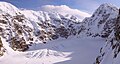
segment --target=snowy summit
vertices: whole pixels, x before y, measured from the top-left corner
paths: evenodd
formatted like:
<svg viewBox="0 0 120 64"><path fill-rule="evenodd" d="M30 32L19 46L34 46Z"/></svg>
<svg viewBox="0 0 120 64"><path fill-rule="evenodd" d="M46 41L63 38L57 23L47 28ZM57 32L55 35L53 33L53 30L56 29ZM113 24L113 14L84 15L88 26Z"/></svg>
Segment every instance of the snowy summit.
<svg viewBox="0 0 120 64"><path fill-rule="evenodd" d="M6 2L0 2L0 64L119 64L120 62L120 29L120 9L119 9L115 6L111 4L106 3L99 6L93 14L89 17L86 16L90 16L89 14L84 13L77 10L76 9L76 13L71 13L71 11L75 11L64 5L65 6L56 6L48 5L44 6L42 11L37 11L24 9L22 10L11 4ZM81 23L81 18L83 18L84 17L85 17ZM77 16L78 13L80 13L80 17ZM83 16L81 15L86 15L84 16ZM53 11L56 10L58 11ZM66 13L68 14L63 14Z"/></svg>

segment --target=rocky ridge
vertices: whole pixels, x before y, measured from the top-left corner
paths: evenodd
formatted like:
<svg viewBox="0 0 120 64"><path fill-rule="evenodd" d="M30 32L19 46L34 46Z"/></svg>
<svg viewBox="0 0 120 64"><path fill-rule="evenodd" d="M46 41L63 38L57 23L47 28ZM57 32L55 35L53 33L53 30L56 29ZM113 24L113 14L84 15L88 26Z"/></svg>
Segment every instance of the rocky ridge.
<svg viewBox="0 0 120 64"><path fill-rule="evenodd" d="M80 36L95 37L101 37L106 39L106 41L105 46L101 47L99 56L96 59L94 63L95 64L104 64L104 61L108 54L112 54L114 55L110 58L119 58L120 46L119 42L120 40L120 35L119 37L120 31L119 32L120 25L119 27L120 19L120 10L116 7L114 5L108 4L104 4L100 5L98 9L95 11L91 17L86 18L81 22L79 22L78 18L74 17L76 16L68 15L64 16L60 14L56 13L50 13L42 11L25 10L21 10L14 6L8 3L4 2L0 2L0 51L1 49L0 53L1 57L3 55L6 49L4 46L4 42L8 43L11 48L15 51L24 51L28 50L30 46L32 46L33 43L47 43L47 41L54 40L60 38L64 38L66 39L70 37L71 36L77 36L82 37ZM4 38L5 42L3 40Z"/></svg>

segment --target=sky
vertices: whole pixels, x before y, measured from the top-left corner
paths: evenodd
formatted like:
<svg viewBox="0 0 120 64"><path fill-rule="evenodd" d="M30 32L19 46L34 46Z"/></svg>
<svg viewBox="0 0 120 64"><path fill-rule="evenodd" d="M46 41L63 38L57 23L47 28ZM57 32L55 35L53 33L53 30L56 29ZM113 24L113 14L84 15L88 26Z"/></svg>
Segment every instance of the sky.
<svg viewBox="0 0 120 64"><path fill-rule="evenodd" d="M91 14L92 16L92 14L101 4L106 3L110 3L116 5L118 7L120 7L120 0L0 0L1 1L9 2L10 3L14 5L19 8L30 9L35 10L39 10L43 9L45 11L52 11L52 12L56 11L62 13L60 12L64 12L63 14L67 13L71 13L71 14L79 17L84 18L84 16L89 17ZM80 15L77 15L78 14Z"/></svg>
<svg viewBox="0 0 120 64"><path fill-rule="evenodd" d="M95 12L94 11L100 4L105 3L111 3L116 5L120 7L120 3L119 5L120 1L120 0L0 0L0 1L4 1L9 2L16 6L20 8L24 8L28 9L39 10L40 7L44 5L56 5L57 6L62 5L66 5L70 7L70 8L77 9L88 12L89 13Z"/></svg>

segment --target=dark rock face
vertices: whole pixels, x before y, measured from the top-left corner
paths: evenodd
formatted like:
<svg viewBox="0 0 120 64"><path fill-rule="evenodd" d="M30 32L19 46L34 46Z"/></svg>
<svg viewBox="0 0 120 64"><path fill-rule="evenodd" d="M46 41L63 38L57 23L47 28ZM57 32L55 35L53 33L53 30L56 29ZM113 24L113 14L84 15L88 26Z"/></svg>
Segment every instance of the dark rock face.
<svg viewBox="0 0 120 64"><path fill-rule="evenodd" d="M12 49L16 51L16 50L21 51L25 51L29 49L29 47L26 43L24 39L25 38L20 38L18 39L20 40L16 39L16 37L13 37L10 42L10 44L12 48Z"/></svg>
<svg viewBox="0 0 120 64"><path fill-rule="evenodd" d="M114 57L115 59L120 51L120 10L119 8L119 13L117 18L116 21L114 29L114 38L112 38L111 43L112 48L114 51ZM114 40L114 41L113 42L113 40ZM115 41L117 42L114 42ZM113 45L113 43L114 43L114 44Z"/></svg>
<svg viewBox="0 0 120 64"><path fill-rule="evenodd" d="M115 37L115 38L118 42L120 39L120 29L119 31L120 27L120 15L119 13L115 24L114 32L116 33L114 33ZM120 14L120 11L119 12Z"/></svg>
<svg viewBox="0 0 120 64"><path fill-rule="evenodd" d="M0 56L4 56L3 55L5 51L5 49L3 47L2 41L0 37Z"/></svg>
<svg viewBox="0 0 120 64"><path fill-rule="evenodd" d="M68 38L69 34L68 36L68 31L65 27L61 26L61 27L56 29L56 35L57 33L60 37L67 38Z"/></svg>

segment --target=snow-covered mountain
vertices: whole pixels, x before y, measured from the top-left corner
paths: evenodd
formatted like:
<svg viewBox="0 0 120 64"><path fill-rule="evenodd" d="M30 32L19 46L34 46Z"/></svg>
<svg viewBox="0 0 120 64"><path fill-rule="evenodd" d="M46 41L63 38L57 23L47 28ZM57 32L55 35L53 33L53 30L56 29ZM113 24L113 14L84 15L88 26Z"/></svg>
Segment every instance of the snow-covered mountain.
<svg viewBox="0 0 120 64"><path fill-rule="evenodd" d="M86 27L86 34L94 36L108 37L108 36L113 28L113 25L115 24L113 24L116 17L117 17L118 13L118 9L112 5L108 4L101 4L103 5L99 5L101 6L95 11L91 17L87 18L86 17L83 21L83 25L85 29ZM108 32L107 34L105 33Z"/></svg>
<svg viewBox="0 0 120 64"><path fill-rule="evenodd" d="M66 16L64 15L68 15L67 14L76 16L78 18L80 18L78 19L82 21L85 17L90 17L91 15L85 12L81 11L77 9L72 9L68 6L64 5L57 6L53 5L44 5L40 7L40 10L48 12L52 13L50 12L56 12L60 14Z"/></svg>
<svg viewBox="0 0 120 64"><path fill-rule="evenodd" d="M111 4L104 4L100 5L98 9L95 11L91 17L86 17L81 23L78 18L72 15L67 14L69 15L64 16L56 12L52 13L41 11L25 10L21 10L9 3L4 2L0 2L0 52L1 58L0 56L1 63L6 64L7 64L11 61L13 61L9 58L15 57L15 59L13 60L17 59L17 61L11 63L14 64L17 62L24 62L19 64L34 64L38 62L42 64L54 64L52 63L59 64L72 64L76 62L78 62L75 64L87 64L91 63L98 64L119 64L120 56L119 52L120 50L120 45L119 40L120 42L120 35L119 37L120 32L119 30L120 24L119 26L120 18L120 11L118 8ZM11 60L7 62L4 61L9 59ZM72 59L71 60L67 57L72 57ZM89 52L91 56L87 56ZM88 62L84 61L87 59ZM62 62L62 61L66 61L67 62ZM23 60L19 59L23 58ZM86 48L88 47L89 49ZM34 59L37 58L39 59ZM60 60L57 59L59 58ZM80 57L80 62L79 60Z"/></svg>
<svg viewBox="0 0 120 64"><path fill-rule="evenodd" d="M101 37L106 39L106 41L105 45L101 47L99 52L101 53L96 57L96 62L95 60L94 64L119 64L119 60L120 60L119 56L120 54L119 55L120 48L119 39L120 41L119 37L120 38L119 34L120 34L119 30L120 14L120 10L118 8L111 4L102 4L93 14L90 18L86 18L83 20L83 24L85 25L83 25L85 29L84 31L85 35L91 36L94 37Z"/></svg>
<svg viewBox="0 0 120 64"><path fill-rule="evenodd" d="M70 36L76 35L79 28L80 22L75 16L69 15L64 16L60 14L56 13L49 13L41 11L25 10L20 10L14 6L9 3L3 2L1 2L0 5L0 12L1 10L0 17L0 22L1 38L4 39L5 39L6 43L10 44L9 45L13 50L24 51L28 49L29 49L29 45L31 45L33 43L46 43L47 41L56 39L61 38L66 38L66 39ZM4 44L4 42L3 44L1 40L1 44L5 45Z"/></svg>
<svg viewBox="0 0 120 64"><path fill-rule="evenodd" d="M81 29L83 30L79 32L83 32L80 34L84 34L83 33L88 36L97 37L101 37L106 39L106 41L105 45L100 48L99 54L96 58L94 64L119 64L120 59L119 57L120 53L119 55L120 48L119 39L120 41L119 37L120 38L119 34L120 34L119 30L120 14L120 10L118 8L111 4L104 4L100 5L98 9L94 12L92 16L88 18L85 18L83 21L83 22Z"/></svg>

